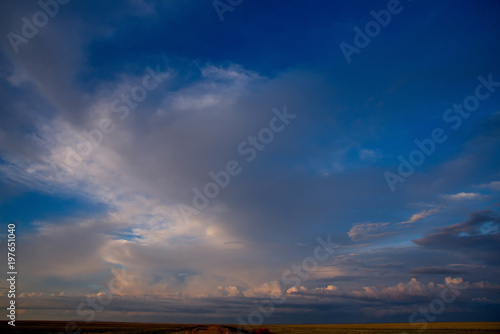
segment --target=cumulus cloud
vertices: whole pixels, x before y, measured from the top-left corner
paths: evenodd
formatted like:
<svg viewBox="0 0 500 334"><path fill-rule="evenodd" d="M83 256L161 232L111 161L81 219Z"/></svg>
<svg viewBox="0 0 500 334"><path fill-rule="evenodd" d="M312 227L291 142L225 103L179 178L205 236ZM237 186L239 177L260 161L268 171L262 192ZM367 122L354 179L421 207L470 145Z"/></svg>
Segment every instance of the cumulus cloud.
<svg viewBox="0 0 500 334"><path fill-rule="evenodd" d="M299 286L299 287L294 286L286 290L286 293L289 294L293 294L295 293L308 291L308 289L307 288L303 286Z"/></svg>
<svg viewBox="0 0 500 334"><path fill-rule="evenodd" d="M283 292L282 289L281 283L278 281L270 281L272 282L267 282L261 285L244 291L243 294L246 297L262 297L277 296L281 296Z"/></svg>
<svg viewBox="0 0 500 334"><path fill-rule="evenodd" d="M428 295L430 290L434 290L436 285L432 282L426 285L417 281L414 277L407 283L401 282L395 286L391 286L382 288L379 288L371 286L366 286L361 290L352 292L352 296L376 299L405 300L415 296L424 296Z"/></svg>
<svg viewBox="0 0 500 334"><path fill-rule="evenodd" d="M216 295L222 296L225 297L239 297L243 295L241 291L238 287L234 286L224 286L226 287L219 286L217 289Z"/></svg>
<svg viewBox="0 0 500 334"><path fill-rule="evenodd" d="M372 299L389 300L397 300L401 301L410 300L418 300L418 297L429 297L434 296L445 288L458 288L462 290L473 288L480 289L485 289L498 288L498 286L494 287L491 283L482 281L473 283L464 280L460 277L445 277L444 283L434 282L432 281L426 284L422 283L415 278L411 278L409 282L405 283L401 282L396 285L392 286L377 287L371 286L366 286L359 290L352 291L350 294L355 297Z"/></svg>
<svg viewBox="0 0 500 334"><path fill-rule="evenodd" d="M333 293L339 291L339 288L337 286L333 285L329 285L326 287L315 288L314 291L330 293Z"/></svg>
<svg viewBox="0 0 500 334"><path fill-rule="evenodd" d="M340 296L340 290L338 286L334 285L329 285L325 287L306 288L305 286L300 286L298 287L294 286L286 290L286 293L290 295L294 295L295 297L300 296L310 297L317 298L321 298L321 296L335 295Z"/></svg>

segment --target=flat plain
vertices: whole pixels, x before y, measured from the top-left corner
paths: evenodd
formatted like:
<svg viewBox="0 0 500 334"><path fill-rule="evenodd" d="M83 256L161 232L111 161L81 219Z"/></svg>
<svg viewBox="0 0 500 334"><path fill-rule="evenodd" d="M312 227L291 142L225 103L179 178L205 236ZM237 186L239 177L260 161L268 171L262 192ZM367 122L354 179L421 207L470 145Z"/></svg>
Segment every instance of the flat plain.
<svg viewBox="0 0 500 334"><path fill-rule="evenodd" d="M58 334L68 333L103 334L125 333L130 334L208 334L229 334L238 332L237 325L214 325L192 324L167 324L100 322L78 322L72 331L65 331L66 322L54 321L18 321L15 327L10 326L5 322L0 323L0 330L4 333L25 333ZM485 322L463 323L456 322L452 323L429 323L424 331L419 331L419 327L406 323L364 324L307 325L265 325L253 328L268 328L273 334L373 334L384 333L401 334L405 333L412 334L422 333L443 334L470 334L481 333L485 334L500 333L500 322ZM241 328L240 333L250 333L248 328Z"/></svg>

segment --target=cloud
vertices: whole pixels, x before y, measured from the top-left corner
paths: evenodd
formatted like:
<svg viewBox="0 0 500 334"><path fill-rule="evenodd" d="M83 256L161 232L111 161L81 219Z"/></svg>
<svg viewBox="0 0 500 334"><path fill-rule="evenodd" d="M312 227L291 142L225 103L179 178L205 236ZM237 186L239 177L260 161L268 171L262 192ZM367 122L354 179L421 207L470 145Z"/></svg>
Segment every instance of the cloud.
<svg viewBox="0 0 500 334"><path fill-rule="evenodd" d="M315 288L314 291L322 292L327 293L333 293L339 291L339 288L337 286L333 285L329 285L326 287Z"/></svg>
<svg viewBox="0 0 500 334"><path fill-rule="evenodd" d="M333 294L339 295L340 290L338 286L333 285L329 285L325 287L318 287L310 289L305 287L306 286L300 286L298 287L294 286L286 290L286 293L291 295L298 296L318 296L335 295Z"/></svg>
<svg viewBox="0 0 500 334"><path fill-rule="evenodd" d="M443 249L453 251L463 251L468 256L474 257L485 260L494 261L498 258L498 252L500 249L500 218L489 210L485 210L471 213L466 221L456 224L437 228L427 234L422 238L413 240L414 243L421 246L432 248Z"/></svg>
<svg viewBox="0 0 500 334"><path fill-rule="evenodd" d="M377 231L385 229L393 224L390 223L372 223L368 222L366 223L360 223L354 224L348 232L348 236L354 241L358 241L381 237L393 234L397 233L393 231L380 232L376 233ZM411 224L415 222L419 221L440 211L441 206L439 206L434 208L425 210L412 215L409 220L397 223L395 225L404 224Z"/></svg>
<svg viewBox="0 0 500 334"><path fill-rule="evenodd" d="M239 297L243 296L242 292L241 291L238 287L234 286L228 286L224 287L220 286L217 289L216 295L217 295L225 297Z"/></svg>
<svg viewBox="0 0 500 334"><path fill-rule="evenodd" d="M354 241L359 241L379 237L390 234L390 232L373 233L389 225L389 223L371 223L357 223L352 226L347 235Z"/></svg>
<svg viewBox="0 0 500 334"><path fill-rule="evenodd" d="M100 251L110 237L106 235L111 229L103 220L93 220L81 221L68 219L57 223L47 223L39 222L38 233L28 235L26 239L27 247L19 249L20 256L26 260L19 264L25 272L34 273L26 276L32 284L37 280L43 280L49 277L57 277L61 279L77 279L98 273L106 270L107 266L100 256Z"/></svg>
<svg viewBox="0 0 500 334"><path fill-rule="evenodd" d="M2 106L0 118L0 201L12 196L3 184L20 192L3 206L6 210L26 193L40 193L55 200L84 199L105 208L101 212L86 212L87 218L56 216L35 204L29 208L44 218L37 223L28 221L19 238L20 265L25 278L22 297L31 318L75 317L75 305L94 295L123 266L133 279L117 278L123 288L103 314L103 318L169 321L194 320L193 315L203 314L210 321L229 313L228 323L235 320L232 313L285 288L278 282L284 270L314 254L314 238L328 234L343 246L296 288L287 289L293 300L280 310L289 317L324 313L332 309L344 320L343 305L359 318L359 299L349 293L367 285L379 292L402 280L409 280L408 272L421 275L452 274L446 263L468 262L467 276L495 277L498 261L482 261L499 253L487 239L497 234L495 222L482 224L477 231L446 235L453 241L477 238L475 245L465 249L438 244L449 239L432 240L432 231L425 236L430 243L420 247L409 244L420 224L410 224L433 214L432 209L406 214L407 201L433 201L438 194L450 194L497 169L495 146L481 141L480 149L435 168L434 162L414 174L394 195L388 191L381 170L394 163L394 143L407 146L401 109L409 100L374 95L376 101L384 100L384 112L373 112L376 102L363 107L374 80L355 80L343 70L327 71L316 61L303 61L316 53L304 52L303 43L289 43L291 36L303 38L310 45L324 45L316 29L326 25L320 19L313 30L289 35L289 27L278 32L281 43L261 43L268 32L250 19L236 29L226 29L224 38L219 38L222 26L197 1L167 2L131 0L118 6L100 1L85 6L76 2L61 7L58 15L14 57L7 38L1 41L0 87ZM178 204L192 205L194 188L213 181L208 173L220 171L234 158L243 164L243 171L204 211L185 222L178 211ZM238 151L238 144L268 126L272 108L285 105L301 119L275 137L250 165ZM122 120L110 109L112 102L141 83L146 66L164 69L164 82ZM89 145L82 131L92 131L103 117L111 119L115 128L74 168L67 168L67 150ZM4 33L21 28L20 18L40 9L34 3L0 2L0 27ZM397 246L385 239L382 248L352 243L392 235L393 223L378 223L396 215L409 218L398 232ZM295 5L270 9L283 24L291 22L288 10L302 12L304 8ZM406 77L403 89L416 88L400 69L379 84L388 87ZM233 47L242 36L240 28L254 33L244 36L246 48ZM479 189L498 189L498 181L479 186ZM249 6L246 19L263 14ZM59 179L52 165L60 166L66 173ZM403 312L396 305L387 305L388 311ZM442 224L457 217L451 212ZM278 306L273 321L281 320ZM216 43L209 47L195 39ZM128 27L134 26L133 43ZM185 26L186 17L196 24ZM493 123L490 134L499 132ZM24 212L10 213L22 217Z"/></svg>
<svg viewBox="0 0 500 334"><path fill-rule="evenodd" d="M363 149L359 151L359 156L361 160L375 161L379 159L380 158L380 154L377 151L368 149Z"/></svg>
<svg viewBox="0 0 500 334"><path fill-rule="evenodd" d="M493 182L477 185L476 187L481 189L485 189L496 190L496 191L500 190L500 181L491 181Z"/></svg>
<svg viewBox="0 0 500 334"><path fill-rule="evenodd" d="M303 286L299 286L299 287L294 286L286 290L286 293L289 294L295 294L295 293L308 291L308 289L307 288Z"/></svg>
<svg viewBox="0 0 500 334"><path fill-rule="evenodd" d="M282 289L281 283L278 281L270 281L272 282L267 282L261 285L244 291L243 294L246 297L262 297L277 296L281 296L283 292Z"/></svg>
<svg viewBox="0 0 500 334"><path fill-rule="evenodd" d="M469 219L461 223L456 224L435 229L435 231L428 234L423 238L414 240L415 243L419 245L441 247L454 247L458 245L470 247L475 245L480 246L480 243L493 241L500 238L500 218L495 215L492 211L486 210L475 212L469 215Z"/></svg>
<svg viewBox="0 0 500 334"><path fill-rule="evenodd" d="M394 286L379 288L371 286L365 286L360 290L351 292L353 296L362 298L377 299L404 300L407 300L411 297L419 296L419 297L428 295L435 290L435 284L432 282L426 285L420 282L418 282L416 278L412 278L408 283L400 283Z"/></svg>
<svg viewBox="0 0 500 334"><path fill-rule="evenodd" d="M420 268L414 268L409 271L412 274L421 274L442 275L452 275L465 274L469 272L469 271L458 269L451 268L431 267L422 267Z"/></svg>
<svg viewBox="0 0 500 334"><path fill-rule="evenodd" d="M436 213L442 208L440 207L436 207L436 208L425 210L422 211L411 216L409 220L398 223L399 224L410 224L423 219Z"/></svg>
<svg viewBox="0 0 500 334"><path fill-rule="evenodd" d="M449 195L444 195L443 197L449 200L457 201L462 200L468 200L477 199L484 196L478 193L470 193L460 192L460 193Z"/></svg>
<svg viewBox="0 0 500 334"><path fill-rule="evenodd" d="M489 290L490 289L498 289L500 287L484 281L472 283L464 281L462 277L444 277L444 283L437 283L432 281L426 284L419 281L415 278L411 278L409 282L405 283L401 282L396 285L382 287L366 286L361 290L356 290L351 292L350 295L361 298L375 299L380 300L396 300L401 301L418 300L418 297L429 297L434 296L447 287L459 286L463 289L469 289L471 288Z"/></svg>
<svg viewBox="0 0 500 334"><path fill-rule="evenodd" d="M273 82L239 66L197 65L198 78L173 90L167 85L160 87L148 99L124 121L114 118L116 130L104 136L103 143L86 156L77 167L67 169L59 179L51 165L66 166L66 148L74 148L85 139L80 132L92 130L92 117L108 117L110 97L122 94L135 85L137 76L123 72L119 81L96 87L90 103L80 106L89 119L82 124L59 117L31 119L36 131L25 146L37 148L34 155L24 154L8 143L0 148L6 152L0 165L3 179L15 182L30 190L55 195L82 197L105 206L108 211L94 221L75 219L59 223L49 220L30 234L31 246L23 250L34 255L30 263L32 282L40 290L54 288L49 284L35 282L49 275L63 279L109 274L113 266L124 266L136 279L121 292L129 296L154 295L164 298L182 296L265 296L280 288L275 280L292 260L290 254L282 253L280 265L270 264L272 260L256 242L260 242L262 229L301 226L301 219L289 220L282 217L282 211L269 201L266 219L279 218L282 222L267 226L267 220L256 219L256 215L266 211L266 205L260 205L262 210L236 217L226 203L228 196L235 205L262 201L262 186L270 187L269 196L276 197L272 193L281 194L281 186L270 182L255 182L254 175L248 173L239 179L244 187L229 187L205 212L186 221L181 217L176 203L191 204L193 187L210 181L209 172L223 168L229 159L240 158L237 154L237 145L248 136L269 123L276 97L289 94L271 91L284 89L283 81L302 82L297 76L292 80L277 79ZM265 177L270 179L282 170L273 166ZM254 99L254 91L269 90L262 98ZM246 263L257 269L242 268L238 263ZM197 253L205 255L208 259L193 259ZM158 119L158 108L167 111ZM286 149L292 145L285 141L281 146ZM45 263L45 270L38 270ZM95 229L85 227L98 225Z"/></svg>

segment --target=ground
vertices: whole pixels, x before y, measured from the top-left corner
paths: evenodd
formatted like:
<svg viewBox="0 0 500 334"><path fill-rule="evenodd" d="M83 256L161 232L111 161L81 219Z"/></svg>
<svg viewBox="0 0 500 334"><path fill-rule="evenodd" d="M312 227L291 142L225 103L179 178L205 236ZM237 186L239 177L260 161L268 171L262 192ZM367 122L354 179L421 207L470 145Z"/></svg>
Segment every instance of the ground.
<svg viewBox="0 0 500 334"><path fill-rule="evenodd" d="M268 325L259 327L267 327L274 334L377 334L381 333L390 334L423 334L427 333L438 334L487 334L500 333L500 322L484 322L480 323L429 323L426 330L419 332L417 328L408 323L398 324L365 324L343 325ZM229 334L238 333L236 325L166 324L132 323L92 322L78 322L72 331L66 333L95 334L116 334L120 333L133 334ZM65 327L68 322L44 321L17 321L15 327L9 326L5 320L0 325L0 333L16 333L65 334ZM249 334L248 328L242 328L240 334Z"/></svg>

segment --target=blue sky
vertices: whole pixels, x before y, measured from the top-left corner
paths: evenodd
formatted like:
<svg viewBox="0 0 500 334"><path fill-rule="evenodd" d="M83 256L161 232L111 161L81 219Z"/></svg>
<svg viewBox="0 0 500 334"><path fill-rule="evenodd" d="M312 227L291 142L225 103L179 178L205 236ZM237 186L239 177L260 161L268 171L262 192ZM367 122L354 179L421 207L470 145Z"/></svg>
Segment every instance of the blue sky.
<svg viewBox="0 0 500 334"><path fill-rule="evenodd" d="M500 299L499 262L500 122L499 3L493 0L461 1L244 1L219 16L211 1L51 1L47 16L36 1L9 1L0 4L0 102L0 219L4 225L16 221L23 290L18 297L20 319L88 320L77 306L109 289L110 280L119 281L111 302L98 311L87 306L97 320L238 323L238 316L247 321L256 304L277 294L284 298L264 323L409 322L409 317L453 285L465 288L435 321L496 321ZM319 239L332 241L333 253L297 281L283 280L283 273L313 256ZM346 59L341 42L356 47L358 31L390 9L391 21L370 36L370 41Z"/></svg>

